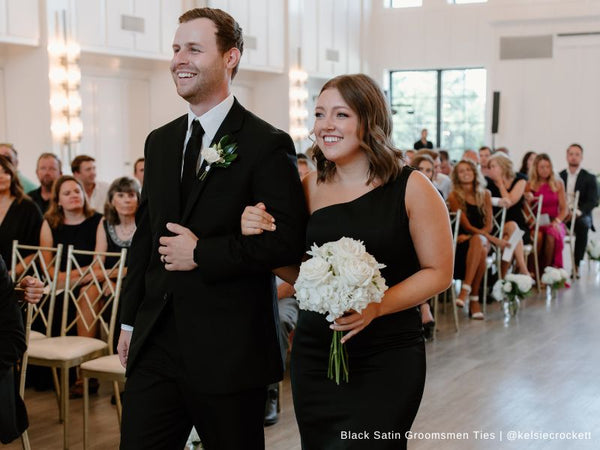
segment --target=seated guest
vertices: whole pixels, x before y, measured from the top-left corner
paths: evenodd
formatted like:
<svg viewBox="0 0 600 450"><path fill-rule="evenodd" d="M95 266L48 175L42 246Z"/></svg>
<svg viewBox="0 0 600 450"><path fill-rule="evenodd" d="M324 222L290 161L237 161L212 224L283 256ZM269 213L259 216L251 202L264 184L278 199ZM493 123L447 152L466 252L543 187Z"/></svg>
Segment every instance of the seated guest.
<svg viewBox="0 0 600 450"><path fill-rule="evenodd" d="M437 189L441 192L444 199L447 199L449 193L451 189L451 181L449 177L440 172L441 168L441 161L438 152L434 150L428 149L421 149L415 155L420 155L425 154L430 156L434 162L434 169L433 182Z"/></svg>
<svg viewBox="0 0 600 450"><path fill-rule="evenodd" d="M14 167L21 185L23 188L24 192L29 192L37 187L35 183L31 181L21 173L18 169L19 164L18 155L17 151L13 145L9 143L0 143L0 155L7 157L10 160Z"/></svg>
<svg viewBox="0 0 600 450"><path fill-rule="evenodd" d="M145 166L145 159L146 158L142 157L136 160L134 164L134 175L135 179L139 182L140 188L140 190L143 185L144 174Z"/></svg>
<svg viewBox="0 0 600 450"><path fill-rule="evenodd" d="M58 177L62 175L62 167L60 159L54 153L42 153L39 157L37 163L36 174L40 183L40 187L27 193L38 206L43 214L48 210L51 196L53 183Z"/></svg>
<svg viewBox="0 0 600 450"><path fill-rule="evenodd" d="M526 152L522 159L521 167L518 173L518 174L522 175L527 181L529 171L534 160L537 155L534 151L530 151Z"/></svg>
<svg viewBox="0 0 600 450"><path fill-rule="evenodd" d="M523 241L529 244L530 240L529 227L526 222L523 212L524 195L526 184L526 180L522 175L514 173L512 161L503 153L496 153L489 158L489 176L492 181L487 187L493 198L498 198L498 206L494 207L494 214L502 207L507 207L503 236L503 239L508 240L518 227L524 232L523 239L519 241L514 250L513 256L520 274L529 274L524 254L523 245ZM505 275L510 263L502 260L502 277Z"/></svg>
<svg viewBox="0 0 600 450"><path fill-rule="evenodd" d="M598 204L598 188L595 176L585 170L581 166L583 155L583 148L578 144L571 144L567 150L567 155L568 169L561 171L560 176L566 186L567 199L571 204L574 200L575 192L579 191L579 197L578 206L575 219L575 245L574 252L576 273L578 273L578 267L584 255L587 245L589 228L593 229L592 211ZM570 216L569 221L573 219Z"/></svg>
<svg viewBox="0 0 600 450"><path fill-rule="evenodd" d="M411 165L412 158L413 158L416 152L414 150L408 149L410 150L405 150L403 153L403 157L404 161L407 165Z"/></svg>
<svg viewBox="0 0 600 450"><path fill-rule="evenodd" d="M491 151L490 147L485 146L481 146L478 151L479 157L479 161L482 174L486 177L488 176L488 161L492 154L492 149Z"/></svg>
<svg viewBox="0 0 600 450"><path fill-rule="evenodd" d="M96 237L98 225L102 216L89 207L82 185L73 176L63 175L54 183L52 198L41 229L40 244L47 247L54 247L58 244L63 244L63 251L57 285L59 288L64 287L66 280L67 253L69 245L73 245L75 249L94 251L96 246ZM85 298L81 298L78 302L81 317L83 317L86 323L91 323L93 315ZM77 336L96 337L94 331L87 328L81 318L77 324ZM88 266L92 261L92 255L77 255L76 259L80 267ZM80 275L78 269L72 269L70 275L71 283L79 280ZM73 396L79 396L77 392L82 391L83 381L79 380L73 388ZM97 392L98 385L91 382L90 387L90 392ZM53 335L58 335L55 331L60 324L55 320L53 324ZM76 312L70 308L70 315Z"/></svg>
<svg viewBox="0 0 600 450"><path fill-rule="evenodd" d="M551 160L547 154L541 153L536 156L529 174L529 180L526 187L526 197L529 202L543 194L541 213L547 215L551 223L539 227L538 252L540 260L540 267L553 266L559 268L563 267L562 251L564 246L564 238L566 234L566 229L563 223L568 214L566 198L564 186L561 180L555 177Z"/></svg>
<svg viewBox="0 0 600 450"><path fill-rule="evenodd" d="M19 294L15 293L6 265L1 255L0 257L0 396L2 403L0 410L0 442L7 444L20 436L28 427L27 413L22 399L19 394L18 385L15 381L15 366L22 356L26 349L25 330L23 325L21 309L16 305L18 300L36 303L40 300L43 294L43 282L27 275L19 284Z"/></svg>
<svg viewBox="0 0 600 450"><path fill-rule="evenodd" d="M463 152L462 159L465 160L470 160L474 162L478 165L479 165L480 161L478 152L474 150L468 149Z"/></svg>
<svg viewBox="0 0 600 450"><path fill-rule="evenodd" d="M75 157L71 163L71 168L73 175L82 185L90 207L98 212L103 211L109 184L101 181L96 181L96 168L95 159L87 155L80 155Z"/></svg>
<svg viewBox="0 0 600 450"><path fill-rule="evenodd" d="M455 212L461 209L460 228L457 240L457 249L455 259L455 271L454 278L462 279L461 291L456 301L457 306L464 307L468 295L472 294L469 298L469 317L480 320L484 319L479 302L479 290L486 268L486 258L489 248L490 241L501 248L505 247L508 243L491 235L492 227L492 211L491 196L489 192L484 186L484 181L475 163L469 160L461 160L455 167L452 174L452 188L448 200L450 211Z"/></svg>
<svg viewBox="0 0 600 450"><path fill-rule="evenodd" d="M0 254L8 265L12 263L12 250L13 240L18 240L20 244L33 245L39 245L39 234L42 221L42 216L36 204L24 193L15 168L8 158L0 155Z"/></svg>
<svg viewBox="0 0 600 450"><path fill-rule="evenodd" d="M448 176L451 174L453 166L451 160L450 162L449 154L447 150L440 150L439 153L441 163L440 168L440 172L445 175Z"/></svg>

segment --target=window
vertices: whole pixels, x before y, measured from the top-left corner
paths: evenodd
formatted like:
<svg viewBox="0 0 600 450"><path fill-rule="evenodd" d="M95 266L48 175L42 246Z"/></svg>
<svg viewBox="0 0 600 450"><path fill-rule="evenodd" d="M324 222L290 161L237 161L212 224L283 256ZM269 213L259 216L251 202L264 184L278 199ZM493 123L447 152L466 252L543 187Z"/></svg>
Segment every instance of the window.
<svg viewBox="0 0 600 450"><path fill-rule="evenodd" d="M422 0L384 0L384 7L389 8L396 8L417 7L421 7L423 2Z"/></svg>
<svg viewBox="0 0 600 450"><path fill-rule="evenodd" d="M390 74L390 95L394 126L393 131L393 138L396 146L402 149L413 148L413 144L419 139L423 128L428 128L428 139L433 142L434 147L445 149L449 151L451 159L460 159L464 150L468 148L476 149L484 144L485 130L486 70L478 68L422 71L395 71Z"/></svg>
<svg viewBox="0 0 600 450"><path fill-rule="evenodd" d="M450 4L460 4L479 3L484 3L488 1L486 0L448 0L446 1Z"/></svg>

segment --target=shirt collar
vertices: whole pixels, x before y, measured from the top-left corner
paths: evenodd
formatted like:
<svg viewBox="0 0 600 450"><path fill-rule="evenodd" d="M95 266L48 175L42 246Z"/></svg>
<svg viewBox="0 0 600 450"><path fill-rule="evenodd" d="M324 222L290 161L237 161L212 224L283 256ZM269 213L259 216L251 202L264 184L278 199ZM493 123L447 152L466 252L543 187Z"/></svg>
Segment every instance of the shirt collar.
<svg viewBox="0 0 600 450"><path fill-rule="evenodd" d="M191 110L191 107L188 111L188 130L190 130L193 120L198 119L204 131L205 136L211 143L218 130L234 103L234 97L232 93L220 103L199 117L194 114Z"/></svg>

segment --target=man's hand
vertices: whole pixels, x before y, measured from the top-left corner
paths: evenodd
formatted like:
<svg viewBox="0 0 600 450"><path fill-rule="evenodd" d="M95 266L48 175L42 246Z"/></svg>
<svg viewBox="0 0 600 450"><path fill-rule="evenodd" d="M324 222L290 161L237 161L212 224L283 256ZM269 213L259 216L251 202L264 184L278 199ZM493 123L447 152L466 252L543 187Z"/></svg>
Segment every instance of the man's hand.
<svg viewBox="0 0 600 450"><path fill-rule="evenodd" d="M127 364L128 356L132 333L131 331L121 330L117 346L117 350L119 357L120 363L121 361L122 366L126 368Z"/></svg>
<svg viewBox="0 0 600 450"><path fill-rule="evenodd" d="M33 304L37 304L43 296L44 292L44 286L42 282L38 279L31 276L25 276L19 284L19 288L23 290L20 292L22 296L22 300Z"/></svg>
<svg viewBox="0 0 600 450"><path fill-rule="evenodd" d="M166 270L171 271L189 271L194 269L198 266L194 261L194 251L198 238L189 229L174 223L167 223L166 228L176 236L168 237L164 236L159 239L160 246L158 250L161 255L161 260L165 266Z"/></svg>

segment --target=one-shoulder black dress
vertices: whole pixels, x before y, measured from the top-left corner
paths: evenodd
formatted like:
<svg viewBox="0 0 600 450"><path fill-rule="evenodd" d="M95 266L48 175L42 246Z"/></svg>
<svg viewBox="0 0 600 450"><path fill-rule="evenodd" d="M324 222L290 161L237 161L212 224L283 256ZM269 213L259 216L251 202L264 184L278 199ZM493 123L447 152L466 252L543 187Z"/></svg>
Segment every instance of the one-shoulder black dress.
<svg viewBox="0 0 600 450"><path fill-rule="evenodd" d="M349 383L341 381L339 386L327 377L329 350L333 332L323 314L300 310L292 351L291 376L295 411L302 441L302 448L307 450L366 449L401 449L406 447L405 433L410 429L417 412L423 393L426 369L425 350L420 316L417 307L375 319L363 330L346 343L349 355ZM412 169L405 167L397 179L385 184L350 202L332 205L315 211L310 218L307 227L307 247L348 237L363 241L367 250L381 263L387 265L381 272L388 286L393 286L417 272L420 266L409 231L409 222L404 201L407 181Z"/></svg>

